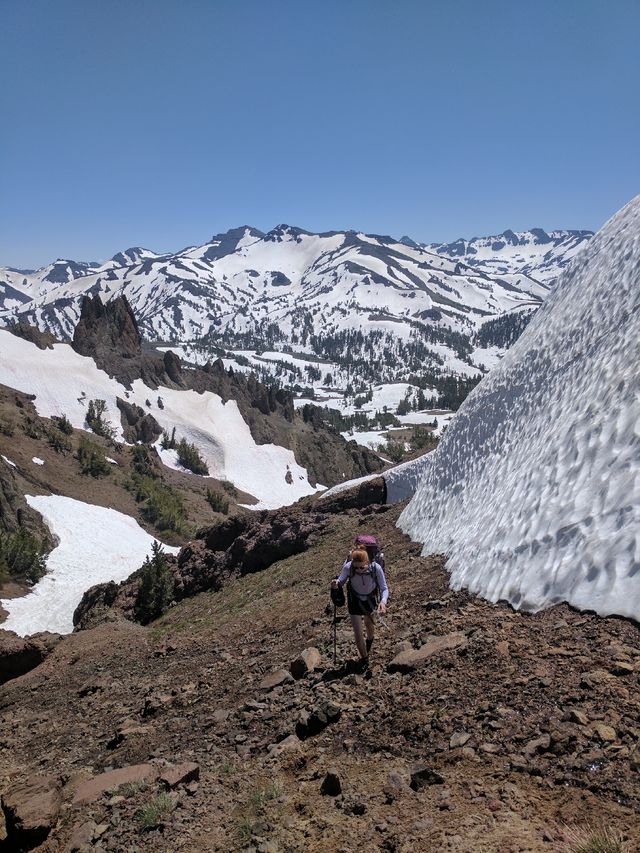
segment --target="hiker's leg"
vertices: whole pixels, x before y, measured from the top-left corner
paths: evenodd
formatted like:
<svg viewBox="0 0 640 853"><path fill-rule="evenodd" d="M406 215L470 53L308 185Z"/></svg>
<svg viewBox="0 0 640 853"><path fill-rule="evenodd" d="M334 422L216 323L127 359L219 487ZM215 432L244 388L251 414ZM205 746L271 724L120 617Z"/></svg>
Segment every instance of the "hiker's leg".
<svg viewBox="0 0 640 853"><path fill-rule="evenodd" d="M374 621L372 616L364 616L364 623L366 630L367 639L373 640L374 636Z"/></svg>
<svg viewBox="0 0 640 853"><path fill-rule="evenodd" d="M358 615L351 615L350 617L354 633L356 645L361 658L367 657L366 647L363 630L362 620L362 616Z"/></svg>
<svg viewBox="0 0 640 853"><path fill-rule="evenodd" d="M363 618L366 631L366 651L368 655L373 643L374 637L374 622L372 616L367 616Z"/></svg>

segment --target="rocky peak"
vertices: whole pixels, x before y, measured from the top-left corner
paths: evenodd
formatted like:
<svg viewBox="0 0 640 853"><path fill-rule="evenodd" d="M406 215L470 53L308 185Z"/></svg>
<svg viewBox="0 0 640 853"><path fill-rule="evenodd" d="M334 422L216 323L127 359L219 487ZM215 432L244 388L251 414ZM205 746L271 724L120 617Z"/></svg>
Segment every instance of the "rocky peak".
<svg viewBox="0 0 640 853"><path fill-rule="evenodd" d="M120 296L108 303L103 304L99 296L92 297L87 295L83 300L80 318L74 332L72 345L75 351L82 355L93 356L105 351L114 352L125 357L132 357L138 355L141 349L141 340L136 319L126 297Z"/></svg>

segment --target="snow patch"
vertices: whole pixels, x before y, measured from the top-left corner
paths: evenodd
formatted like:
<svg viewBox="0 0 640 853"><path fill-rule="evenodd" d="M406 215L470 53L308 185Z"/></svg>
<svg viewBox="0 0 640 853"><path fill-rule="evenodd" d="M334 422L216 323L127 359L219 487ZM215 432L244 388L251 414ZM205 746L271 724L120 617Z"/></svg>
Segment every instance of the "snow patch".
<svg viewBox="0 0 640 853"><path fill-rule="evenodd" d="M59 542L49 556L47 563L48 572L25 597L1 600L0 604L9 614L2 627L24 636L44 631L66 634L73 630L73 613L85 591L95 584L111 581L121 582L142 565L155 540L131 517L112 509L92 505L67 497L52 495L48 496L25 496L29 506L41 513L45 521ZM178 554L179 548L162 546L167 553Z"/></svg>

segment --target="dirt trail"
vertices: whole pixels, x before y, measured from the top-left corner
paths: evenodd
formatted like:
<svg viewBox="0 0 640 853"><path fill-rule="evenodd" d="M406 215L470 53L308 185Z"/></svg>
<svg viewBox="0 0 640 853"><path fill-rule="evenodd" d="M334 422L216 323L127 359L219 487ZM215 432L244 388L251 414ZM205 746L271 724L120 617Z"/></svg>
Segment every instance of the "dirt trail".
<svg viewBox="0 0 640 853"><path fill-rule="evenodd" d="M223 590L184 601L147 629L127 622L108 623L67 638L39 668L5 686L0 694L0 791L6 793L19 782L45 776L63 785L61 811L42 851L68 851L72 835L79 850L116 851L343 851L378 850L403 852L447 850L481 853L567 850L565 826L601 823L626 837L630 850L640 849L640 653L638 627L624 620L577 613L564 605L537 615L521 614L448 589L443 558L420 558L419 549L395 528L399 508L348 512L333 518L330 530L307 553L279 562L261 573L230 581ZM378 630L371 657L371 677L333 672L331 618L326 612L329 579L337 573L350 542L360 532L378 533L384 543L391 596L388 616ZM147 762L158 771L168 763L195 762L200 778L163 793L162 782L134 784L79 806L70 802L81 781L106 770ZM457 646L434 654L412 671L390 672L389 665L398 653L425 648L433 636L463 635ZM282 683L269 690L260 683L275 670L286 670L303 649L314 646L322 653L321 667L296 682L281 672ZM337 626L339 663L356 655L347 619ZM342 793L335 795L320 792L328 770L338 775Z"/></svg>

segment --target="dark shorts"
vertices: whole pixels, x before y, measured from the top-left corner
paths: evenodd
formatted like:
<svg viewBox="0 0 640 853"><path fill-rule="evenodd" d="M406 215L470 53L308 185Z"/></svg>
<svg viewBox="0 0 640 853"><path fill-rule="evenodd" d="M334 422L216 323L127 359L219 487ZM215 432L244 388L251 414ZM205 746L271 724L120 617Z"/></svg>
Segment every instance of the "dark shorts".
<svg viewBox="0 0 640 853"><path fill-rule="evenodd" d="M350 615L355 615L368 616L373 614L377 609L377 600L374 592L367 596L361 596L351 591L350 585L348 585L347 590L348 611Z"/></svg>

